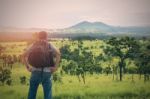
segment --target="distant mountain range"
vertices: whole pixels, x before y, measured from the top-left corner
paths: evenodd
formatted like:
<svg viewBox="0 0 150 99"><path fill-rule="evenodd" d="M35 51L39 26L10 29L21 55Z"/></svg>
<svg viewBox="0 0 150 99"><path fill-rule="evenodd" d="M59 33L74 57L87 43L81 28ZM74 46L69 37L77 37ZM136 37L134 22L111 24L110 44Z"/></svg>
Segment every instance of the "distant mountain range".
<svg viewBox="0 0 150 99"><path fill-rule="evenodd" d="M144 27L132 26L124 27L114 26L108 25L104 23L100 22L92 22L84 21L82 22L81 22L72 26L68 27L69 28L59 29L54 29L38 28L24 28L8 27L0 27L0 32L36 32L44 30L45 31L52 33L107 33L105 34L110 33L135 33L148 34L146 33L150 34L150 26L148 27Z"/></svg>
<svg viewBox="0 0 150 99"><path fill-rule="evenodd" d="M100 22L92 22L84 21L74 25L67 28L61 29L55 29L37 28L25 28L7 27L0 27L0 40L4 40L9 38L14 40L17 39L21 40L24 39L28 39L32 37L32 33L34 33L40 31L48 31L46 32L50 33L50 37L59 38L73 37L86 36L94 37L111 36L118 35L120 36L125 35L137 37L141 37L146 36L150 37L150 27L143 27L133 26L123 27L108 25L104 23Z"/></svg>
<svg viewBox="0 0 150 99"><path fill-rule="evenodd" d="M75 25L65 29L65 31L71 32L72 34L72 32L75 33L104 33L111 32L115 32L115 31L114 27L101 22L92 22L84 21Z"/></svg>
<svg viewBox="0 0 150 99"><path fill-rule="evenodd" d="M124 27L114 26L108 25L104 23L100 22L92 22L85 21L81 22L75 25L68 28L62 29L61 29L57 32L70 33L107 33L105 34L109 33L107 34L116 33L135 33L148 34L146 33L150 34L150 27L144 27L132 26Z"/></svg>

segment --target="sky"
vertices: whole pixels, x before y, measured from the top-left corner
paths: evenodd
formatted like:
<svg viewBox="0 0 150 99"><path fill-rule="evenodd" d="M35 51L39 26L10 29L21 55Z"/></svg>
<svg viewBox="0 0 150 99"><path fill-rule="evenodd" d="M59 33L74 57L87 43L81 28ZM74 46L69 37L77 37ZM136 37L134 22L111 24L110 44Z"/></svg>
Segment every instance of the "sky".
<svg viewBox="0 0 150 99"><path fill-rule="evenodd" d="M0 0L0 27L8 27L39 28L63 28L68 27L83 21L96 22L103 22L110 25L119 26L150 26L150 0Z"/></svg>

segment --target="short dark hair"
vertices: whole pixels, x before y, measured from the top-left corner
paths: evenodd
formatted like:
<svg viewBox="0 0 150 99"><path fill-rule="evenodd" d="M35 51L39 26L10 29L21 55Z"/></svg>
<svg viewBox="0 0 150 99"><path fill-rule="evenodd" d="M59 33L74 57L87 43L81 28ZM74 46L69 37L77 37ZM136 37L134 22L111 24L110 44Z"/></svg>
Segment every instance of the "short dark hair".
<svg viewBox="0 0 150 99"><path fill-rule="evenodd" d="M38 38L42 40L48 39L47 38L48 35L46 31L42 31L38 33Z"/></svg>

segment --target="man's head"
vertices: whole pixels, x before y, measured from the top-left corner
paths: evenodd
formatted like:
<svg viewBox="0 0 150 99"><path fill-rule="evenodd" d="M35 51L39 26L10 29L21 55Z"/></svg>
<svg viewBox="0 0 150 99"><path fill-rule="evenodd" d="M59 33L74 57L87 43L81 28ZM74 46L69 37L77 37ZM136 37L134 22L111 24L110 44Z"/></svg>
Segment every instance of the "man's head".
<svg viewBox="0 0 150 99"><path fill-rule="evenodd" d="M46 33L48 32L42 31L38 33L38 39L41 40L47 40L48 34Z"/></svg>

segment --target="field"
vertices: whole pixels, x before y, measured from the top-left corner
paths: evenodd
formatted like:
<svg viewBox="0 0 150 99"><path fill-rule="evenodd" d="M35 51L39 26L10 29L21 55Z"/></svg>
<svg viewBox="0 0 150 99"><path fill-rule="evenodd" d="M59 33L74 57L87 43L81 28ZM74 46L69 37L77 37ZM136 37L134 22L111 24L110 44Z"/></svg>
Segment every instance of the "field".
<svg viewBox="0 0 150 99"><path fill-rule="evenodd" d="M86 83L84 84L83 82L79 82L77 76L73 75L69 75L64 73L65 74L61 75L62 82L54 82L53 80L53 86L52 91L53 89L53 95L54 99L150 99L150 86L149 81L145 82L143 80L143 74L141 79L140 81L139 76L138 74L134 74L134 81L132 81L132 76L131 74L127 74L123 75L123 81L119 81L115 80L112 79L112 74L105 75L104 73L100 74L92 74L87 73L85 77ZM29 86L29 81L30 73L26 70L24 65L21 63L17 62L13 64L12 73L12 84L11 86L5 85L0 85L0 99L27 99L28 90ZM6 47L5 51L2 53L12 55L17 55L21 54L26 47L26 42L1 42L0 44L5 47ZM98 40L96 41L88 41L88 40L83 42L84 47L90 46L94 46L92 50L92 52L96 55L103 52L100 48L101 45L104 45L103 41ZM61 42L63 41L55 41L51 42L53 43L58 47L72 43L72 42L67 41ZM42 86L40 85L38 90L37 99L43 99L43 93ZM26 76L27 78L27 83L23 86L20 82L20 77L22 76ZM75 47L76 46L72 46L72 51ZM0 64L2 67L2 59ZM59 69L58 72L60 71Z"/></svg>

